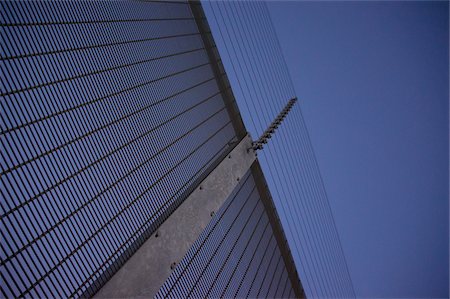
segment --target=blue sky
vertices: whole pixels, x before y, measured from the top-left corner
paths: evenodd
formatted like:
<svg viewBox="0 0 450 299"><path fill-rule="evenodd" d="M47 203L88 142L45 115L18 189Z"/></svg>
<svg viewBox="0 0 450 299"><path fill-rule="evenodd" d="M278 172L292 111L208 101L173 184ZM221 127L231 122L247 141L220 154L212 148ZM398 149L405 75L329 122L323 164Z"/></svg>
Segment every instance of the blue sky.
<svg viewBox="0 0 450 299"><path fill-rule="evenodd" d="M448 167L449 59L448 36L448 2L302 2L268 2L276 30L301 104L339 232L357 295L369 297L448 297L448 235Z"/></svg>
<svg viewBox="0 0 450 299"><path fill-rule="evenodd" d="M263 5L252 3L206 1L204 7L246 126L254 138L259 135L293 95L298 96L299 102L259 157L308 296L329 296L335 294L351 294L335 233L326 234L328 228L333 226L312 154L308 149L308 138L302 119L306 124L324 184L355 291L357 297L448 297L448 211L448 175L449 51L448 2L388 1L378 2L272 1L267 4L292 81L278 56L276 42L270 32Z"/></svg>

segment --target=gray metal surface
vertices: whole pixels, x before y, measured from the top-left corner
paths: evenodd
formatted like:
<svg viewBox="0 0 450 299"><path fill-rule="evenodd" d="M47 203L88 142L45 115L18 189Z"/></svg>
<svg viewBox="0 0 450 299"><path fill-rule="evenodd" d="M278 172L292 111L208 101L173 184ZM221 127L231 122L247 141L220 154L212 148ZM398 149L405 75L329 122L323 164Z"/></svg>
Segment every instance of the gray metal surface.
<svg viewBox="0 0 450 299"><path fill-rule="evenodd" d="M232 192L249 169L256 157L254 151L250 149L252 145L251 137L247 135L231 152L200 184L178 208L158 229L103 287L96 295L97 298L126 297L153 297L161 286L194 243L215 214Z"/></svg>

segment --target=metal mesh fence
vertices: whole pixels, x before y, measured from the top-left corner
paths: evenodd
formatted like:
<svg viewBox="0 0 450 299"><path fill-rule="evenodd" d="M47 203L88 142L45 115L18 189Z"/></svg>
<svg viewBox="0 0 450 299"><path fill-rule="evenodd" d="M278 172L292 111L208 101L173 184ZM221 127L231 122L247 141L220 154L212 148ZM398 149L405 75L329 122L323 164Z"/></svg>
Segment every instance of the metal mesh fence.
<svg viewBox="0 0 450 299"><path fill-rule="evenodd" d="M194 181L227 150L229 142L235 139L235 134L189 5L183 2L66 1L1 1L1 144L1 257L2 295L6 297L75 297L93 294L181 202Z"/></svg>
<svg viewBox="0 0 450 299"><path fill-rule="evenodd" d="M301 90L296 91L289 74L289 67L297 67L286 63L270 13L270 5L263 1L205 1L203 5L211 27L212 34L218 36L216 40L227 74L229 78L246 127L253 137L261 136L289 100L298 96L301 102L296 104L259 155L258 159L265 174L290 247L307 296L312 297L339 297L348 298L355 297L355 293L331 207L319 169L302 110L302 103Z"/></svg>
<svg viewBox="0 0 450 299"><path fill-rule="evenodd" d="M268 216L255 184L254 176L249 172L244 178L217 213L177 267L161 288L155 298L185 298L189 297L198 298L268 298L286 298L295 296L287 271Z"/></svg>

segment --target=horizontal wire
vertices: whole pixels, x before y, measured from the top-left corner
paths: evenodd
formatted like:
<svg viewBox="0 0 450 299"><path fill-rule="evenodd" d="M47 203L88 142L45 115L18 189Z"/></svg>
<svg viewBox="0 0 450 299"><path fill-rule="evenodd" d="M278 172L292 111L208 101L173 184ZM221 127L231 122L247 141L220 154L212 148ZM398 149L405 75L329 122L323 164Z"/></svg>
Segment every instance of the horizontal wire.
<svg viewBox="0 0 450 299"><path fill-rule="evenodd" d="M262 238L261 238L257 245L248 265L245 270L243 277L240 282L238 287L234 293L233 298L237 298L238 295L242 287L251 265L255 257L256 253L257 250L260 249L260 245ZM268 241L267 240L267 245L262 248L265 248L263 253L260 259L260 262L258 267L256 271L257 274L259 269L259 268L262 262L263 261L267 251L274 237L273 231L271 231L270 237ZM254 281L257 275L254 275L253 281ZM248 293L246 297L247 299L248 297Z"/></svg>
<svg viewBox="0 0 450 299"><path fill-rule="evenodd" d="M26 54L10 56L1 56L0 61L25 58L39 56L50 55L62 53L79 51L93 49L123 45L129 44L138 43L149 41L169 39L174 38L192 36L200 35L200 32L194 32L192 33L188 33L171 35L159 37L155 37L135 40L118 42L104 44L87 46L83 47L73 48L64 49L41 52Z"/></svg>
<svg viewBox="0 0 450 299"><path fill-rule="evenodd" d="M143 223L128 239L127 241L121 244L114 254L116 254L135 236L138 232L144 228L147 223ZM149 222L151 221L157 216L158 212L164 208L166 208L168 203L174 198L176 194L174 195L168 199L164 205L158 209L159 210L152 215L154 215L150 220L149 218ZM95 274L94 272L93 274L84 281L75 292L74 291L70 297L71 297L84 287L85 284L91 279L92 279ZM98 267L96 272L97 272L114 256L112 255L111 257L106 260ZM189 180L183 184L177 191L178 192L182 190L190 183L190 180ZM214 134L216 134L222 130L222 129L231 124L231 121L227 123ZM204 168L200 168L192 177L194 177L200 173L203 169ZM213 158L216 158L218 153L220 153L223 149L223 147L222 147ZM233 140L236 137L232 137L229 141Z"/></svg>
<svg viewBox="0 0 450 299"><path fill-rule="evenodd" d="M218 279L220 275L224 270L224 269L232 255L237 245L240 244L240 240L250 221L253 217L255 211L258 206L262 205L262 201L258 200L255 206L247 218L247 219L235 240L233 246L229 249L227 254L225 260L221 262L222 264L218 271L217 271L215 276L205 296L206 298L210 298L210 294ZM244 247L243 254L248 246L248 245L257 229L262 218L264 214L264 209L262 209L258 218L257 222L252 230L251 236L248 238L247 243ZM230 277L230 279L226 286L228 286L239 264L237 263ZM220 298L224 298L223 296L225 289L224 289L220 297ZM224 238L221 243L223 245Z"/></svg>
<svg viewBox="0 0 450 299"><path fill-rule="evenodd" d="M264 277L262 278L260 286L258 290L258 295L255 296L257 299L262 285L264 283L265 277L270 269L269 268L272 261L274 255L277 250L277 246L278 246L276 239L272 239L275 240L275 244L271 254L270 253L270 258L267 264L267 265L266 269L261 273L265 273ZM247 294L246 294L245 298L249 298L250 292L252 291L253 287L254 284L258 275L254 275L253 279L248 288ZM262 259L257 268L256 273L260 273L261 266L263 265L264 257L266 256L267 250L270 246L267 246Z"/></svg>
<svg viewBox="0 0 450 299"><path fill-rule="evenodd" d="M254 229L251 234L248 238L243 250L236 263L236 265L233 270L226 284L221 293L220 298L225 298L226 291L227 291L234 276L240 265L247 250L249 245L253 239L253 237L259 225L262 216L265 215L265 211L263 210L257 224L256 224ZM267 220L263 230L260 235L259 240L250 260L250 262L251 262L256 254L256 249L257 251L258 247L262 240L267 229L271 222ZM223 271L223 269L222 268L219 272ZM245 278L241 278L241 282L243 279ZM227 261L226 259L225 264ZM261 199L258 200L261 201Z"/></svg>
<svg viewBox="0 0 450 299"><path fill-rule="evenodd" d="M16 130L18 130L41 121L60 115L60 114L69 112L75 109L80 108L87 105L93 104L105 99L105 97L112 97L122 93L125 91L129 91L143 86L149 84L177 75L193 69L189 68L186 70L181 72L177 72L164 77L149 81L143 83L129 89L122 90L112 94L90 101L81 104L64 110L59 111L20 125L2 130L0 135L6 134ZM133 63L131 64L119 66L86 74L81 75L67 79L60 80L58 83L91 75L109 71L112 70L126 67L155 60L181 55L206 49L204 48L197 48L199 49L194 49L156 58L151 58L153 59ZM198 66L200 67L205 65L203 64ZM55 83L47 83L50 85Z"/></svg>
<svg viewBox="0 0 450 299"><path fill-rule="evenodd" d="M158 0L158 2L159 2L159 1ZM2 58L2 60L3 60L3 59ZM292 196L292 195L291 194L291 196ZM334 220L334 219L333 218L333 220Z"/></svg>
<svg viewBox="0 0 450 299"><path fill-rule="evenodd" d="M179 274L165 295L166 299L172 293L173 289L178 282L181 277L182 277L194 260L199 253L201 249L208 240L213 233L215 229L219 224L223 218L230 207L230 205L227 205L225 209L221 214L217 220L209 230L206 236L198 247L190 259ZM250 177L250 175L248 175L240 186L238 184L237 190L233 197L230 201L233 202L243 188L247 183L247 182ZM247 201L248 200L250 196L253 191L252 190L246 200ZM241 208L242 211L242 209L245 204L245 202ZM240 213L239 211L238 216Z"/></svg>
<svg viewBox="0 0 450 299"><path fill-rule="evenodd" d="M12 213L24 207L40 197L46 193L54 189L65 182L69 181L69 180L93 166L99 163L112 155L117 152L127 147L138 140L141 139L157 129L161 127L175 119L186 112L191 110L216 96L220 94L220 92L217 92L210 96L193 106L187 109L165 121L157 126L142 134L110 152L104 156L94 161L82 168L77 171L71 175L56 183L47 189L40 192L34 196L16 206L12 209L7 211L2 215L0 216L0 220L6 217Z"/></svg>
<svg viewBox="0 0 450 299"><path fill-rule="evenodd" d="M120 252L125 245L129 242L144 228L146 223L142 223L138 228L111 256L98 267L96 271L89 276L77 290L75 290L72 296L80 291L84 285L98 273L114 256ZM208 166L210 162L214 160L219 155L221 151L229 145L225 144L224 146L218 150L212 158L207 161L205 165L200 168L186 183L184 183L168 201L169 202L182 190L190 183L193 178L194 178L204 170L204 168ZM124 253L117 258L119 259L123 256L126 260L132 254L128 254ZM150 220L156 217L159 212L158 211L151 216ZM118 271L117 266L116 268L113 272ZM229 142L235 138L236 137L232 137ZM144 233L140 235L145 237ZM139 245L134 249L135 251L139 246ZM167 202L163 205L167 206ZM145 241L145 238L141 241L141 242ZM107 270L113 266L111 265ZM160 219L155 219L157 221ZM130 245L131 247L134 243ZM161 222L159 221L160 226ZM158 225L158 223L156 222L155 223ZM124 256L127 255L128 257ZM169 215L166 216L169 217ZM164 221L164 219L161 220Z"/></svg>
<svg viewBox="0 0 450 299"><path fill-rule="evenodd" d="M267 289L267 291L264 297L265 298L269 298L269 294L273 283L274 279L275 278L277 273L278 267L281 264L279 263L283 264L282 259L282 255L280 254L278 258L277 265L276 264L275 268L273 272L273 275L271 276L271 280L269 285Z"/></svg>
<svg viewBox="0 0 450 299"><path fill-rule="evenodd" d="M264 275L259 288L258 291L257 296L256 294L255 298L260 298L260 295L261 291L265 284L264 283L266 279L267 275L270 272L268 271L276 252L277 252L277 246L275 246L273 251L272 254L271 258L268 264L267 265L267 269L268 270L264 271ZM280 257L278 258L281 258L281 254ZM270 270L272 270L271 268ZM277 265L278 267L278 264Z"/></svg>
<svg viewBox="0 0 450 299"><path fill-rule="evenodd" d="M96 99L93 101L81 104L70 108L63 111L59 111L48 116L45 118L47 119L60 115L79 108L87 106L99 101L104 100L112 96L115 96L138 88L170 77L202 67L207 65L210 63L205 63L200 65L193 67L187 69L164 77L149 81L130 88L125 89L115 93ZM20 163L1 172L1 176L5 175L22 167L29 163L49 154L50 153L55 151L55 148L45 152L37 156L30 158L26 161ZM43 120L41 119L37 120L33 122L35 123ZM30 122L28 125L32 124Z"/></svg>
<svg viewBox="0 0 450 299"><path fill-rule="evenodd" d="M10 96L10 95L24 92L29 91L40 88L45 87L78 79L100 74L107 72L121 69L138 65L143 64L149 62L156 61L168 58L175 57L204 50L204 46L199 48L191 49L186 51L165 55L144 60L123 65L116 66L87 73L77 75L58 80L51 81L36 85L31 86L24 88L13 90L6 93L0 95L1 96Z"/></svg>
<svg viewBox="0 0 450 299"><path fill-rule="evenodd" d="M79 250L84 246L97 235L107 226L111 223L118 217L127 209L131 207L134 203L143 198L146 193L150 190L157 184L162 181L162 179L168 175L191 156L200 148L215 136L223 129L231 123L229 121L207 139L197 146L194 150L181 160L175 165L167 172L145 190L142 192L122 209L122 210L113 217L109 218L109 220L98 230L92 234L77 247L72 250L71 252L45 273L41 278L26 289L19 297L23 297L31 291L36 285L42 281ZM148 224L163 208L167 207L170 200L168 200L163 206L159 207L157 211L153 213L154 217L147 222L144 222L142 226L136 231L138 231L144 226Z"/></svg>
<svg viewBox="0 0 450 299"><path fill-rule="evenodd" d="M167 0L134 0L140 2L153 3L157 3L174 4L188 5L191 4L187 1L168 0ZM199 0L198 2L200 2Z"/></svg>
<svg viewBox="0 0 450 299"><path fill-rule="evenodd" d="M194 283L190 285L190 290L185 298L189 298L195 288L199 282L205 272L209 267L209 266L219 250L225 239L233 228L233 225L231 225L230 225L225 233L223 233L223 236L221 241L214 251L210 256L206 265L207 266L202 269L201 273L196 279ZM256 189L256 185L254 185L245 202L241 207L238 214L237 214L233 220L233 224L234 224L237 219L238 219L240 214L244 209L248 200L253 196L254 192ZM240 230L239 236L235 241L233 245L233 249L235 247L239 238L242 234L245 228L250 220L250 216L246 221L243 227L244 228ZM249 213L252 214L258 205L258 201L252 208L252 212ZM208 292L205 296L205 298L208 298L209 293L211 289L214 284L211 284L211 286Z"/></svg>
<svg viewBox="0 0 450 299"><path fill-rule="evenodd" d="M122 121L140 113L144 112L144 111L164 102L193 89L211 81L215 79L214 77L203 81L178 92L139 109L129 114L123 116L101 126L95 129L70 140L52 149L34 157L28 160L24 164L30 163L40 159L43 157L61 149L67 146L83 139ZM0 219L2 218L0 215Z"/></svg>
<svg viewBox="0 0 450 299"><path fill-rule="evenodd" d="M20 249L16 252L2 261L2 265L9 261L22 251L43 237L61 224L69 218L77 213L86 206L91 203L112 188L135 172L150 161L176 143L180 140L224 110L226 108L222 108L213 114L203 121L192 128L187 132L176 139L156 153L147 159L139 165L127 173L118 180L100 192L93 198L82 205L48 229L40 235L31 241L26 244ZM6 213L0 219L4 218L13 212L17 211L20 208L22 208L38 198L37 196L29 200L28 200L19 206L15 206L14 209L10 210ZM42 191L39 197L60 185L65 182L74 177L74 175L52 186L52 187ZM216 93L216 94L189 108L188 110L192 110L194 108L218 95L220 93ZM87 165L86 169L82 169L75 174L83 173L87 168L93 165ZM184 114L187 110L178 115Z"/></svg>
<svg viewBox="0 0 450 299"><path fill-rule="evenodd" d="M41 291L45 294L45 287L49 288L48 289L47 291L51 293L53 297L54 296L57 297L59 295L67 293L65 292L70 292L74 287L74 283L77 284L80 279L81 274L80 273L77 277L75 276L70 276L69 273L64 273L64 269L60 268L57 267L69 259L74 253L75 252L71 252L70 254L63 259L64 260L59 262L57 266L53 266L45 275L36 280L34 284L20 295L19 296L29 295L31 291L35 287L39 284L44 281L44 287ZM87 246L89 246L89 251L90 250L92 250L94 254L99 254L99 253L103 254L105 253L98 249L102 247L97 244L92 245L93 243L89 245L89 241L87 242L82 242ZM109 126L113 123L117 123L119 121L117 120L112 121L114 122L104 125L102 125L101 128L98 128L92 131L87 133L80 137L75 138L75 140L80 140L83 138L88 136L88 134L91 134L105 128L105 126ZM78 293L86 283L90 283L90 279L96 277L98 272L103 270L101 266L95 273L94 273L90 275L90 277L91 278L85 281L84 281L82 286L78 287L73 295ZM66 254L66 249L58 249L58 253L53 252L54 256L58 257L58 256L62 254ZM127 242L133 238L138 234L140 233L140 230L137 230L128 240L128 241L122 244L127 247ZM189 156L188 154L188 156L183 159L185 160L180 161L178 165L174 166L169 172L174 169L180 165L185 161L186 161ZM37 271L39 274L41 267L45 268L48 266L42 265L40 266L36 266ZM42 248L38 246L37 249L41 255L45 252ZM81 267L85 266L87 265L77 265L81 268L77 269L84 274L86 273ZM35 53L33 54L29 54L32 56L45 55L47 54L41 53ZM65 243L65 246L72 246L71 242L74 242L70 239L69 238L69 242ZM226 127L229 126L230 122L226 124L220 129L216 133L220 131ZM188 186L189 181L187 181L178 191L183 189L187 184ZM55 276L52 275L49 280L45 279L50 276L52 272L56 272ZM114 256L111 256L108 260L103 262L103 265L107 265L108 261ZM67 267L73 267L77 268L76 264L71 264ZM62 205L57 208L63 207L63 210L67 211L67 208ZM16 290L10 288L11 293L16 293ZM33 248L34 246L29 245L27 246L32 247L34 252L35 252L35 248ZM116 253L122 252L120 248L119 250L116 250ZM50 258L50 263L52 263L54 258ZM97 261L93 258L91 261L95 263ZM2 58L2 61L7 60L8 58L8 57L6 58ZM77 246L79 247L75 250L78 252L81 247ZM13 270L17 273L22 273L20 272L15 269ZM115 226L113 230L117 230L118 226ZM48 265L49 261L44 257L45 260ZM94 280L93 284L97 284L97 280ZM95 237L96 236L90 236L90 240ZM139 113L139 112L135 112L131 114L135 116L135 113ZM44 87L42 86L36 86L35 88ZM198 174L203 169L201 169L196 173ZM120 119L124 119L127 117L125 116ZM31 123L29 123L22 127L24 127L30 124ZM191 180L195 175L188 179ZM20 190L19 190L21 194L24 191ZM148 225L148 223L145 223L142 225ZM158 182L156 183L160 182L161 178L160 177ZM17 289L20 290L19 286L17 286ZM15 58L12 56L10 56L9 58ZM23 217L22 213L19 217ZM46 233L48 234L51 232L47 231ZM80 260L82 260L81 254L80 256ZM6 96L6 93L1 95ZM2 288L2 293L5 293ZM51 285L47 285L47 283L50 283ZM143 229L141 228L145 226L141 226L140 229ZM64 282L65 278L66 279L68 280ZM24 26L28 26L25 23ZM139 111L142 111L142 109L139 109ZM171 197L173 199L175 195ZM83 229L87 229L84 227L83 225ZM36 230L35 226L33 230ZM61 250L65 252L61 253ZM24 259L27 257L21 257ZM119 260L122 257L118 257ZM33 272L33 276L36 275ZM29 277L27 279L31 281ZM52 290L52 284L53 286L53 292ZM23 57L21 58L26 57L26 56L21 56ZM75 78L71 78L70 80L74 79ZM31 294L33 296L34 296L32 292ZM16 56L17 59L19 57L17 56ZM187 3L183 3L181 4L185 4ZM58 83L60 82L56 82L54 83ZM106 270L104 271L108 271L110 270ZM55 287L55 283L56 281L56 285ZM6 132L2 132L5 133L6 135ZM232 139L235 138L234 136ZM223 148L219 151L220 152ZM88 258L87 261L89 262ZM16 215L13 216L16 217ZM30 230L29 227L28 230ZM69 230L71 230L70 227ZM59 238L59 236L56 237ZM37 253L36 256L38 256ZM76 258L75 261L77 261ZM162 1L157 1L160 2ZM175 2L170 2L173 3ZM19 25L21 24L16 24ZM157 100L160 101L162 100ZM73 142L75 141L70 141ZM214 158L217 156L213 157ZM183 168L185 167L184 165ZM166 204L168 203L167 201ZM60 210L59 213L61 212ZM39 226L41 225L40 223ZM90 229L92 228L87 228ZM53 253L48 253L51 254ZM73 263L74 259L72 262ZM2 276L3 278L3 273ZM58 288L60 287L61 289Z"/></svg>
<svg viewBox="0 0 450 299"><path fill-rule="evenodd" d="M2 23L1 26L4 27L17 27L36 26L40 26L63 25L71 25L94 24L103 24L116 23L139 22L147 22L170 21L177 21L192 20L196 20L199 18L187 17L175 17L173 18L165 18L143 19L126 19L118 20L120 19L108 20L96 20L74 21L38 22L32 22L28 23L24 22L20 23ZM200 18L203 19L205 18Z"/></svg>
<svg viewBox="0 0 450 299"><path fill-rule="evenodd" d="M213 76L212 78L208 79L189 87L182 90L176 93L150 104L128 114L122 116L112 121L85 133L62 144L61 144L54 148L50 150L32 158L28 160L28 163L36 160L43 157L45 155L63 148L66 146L71 144L82 139L95 133L111 126L123 120L140 113L152 107L162 103L184 93L211 81L215 79Z"/></svg>

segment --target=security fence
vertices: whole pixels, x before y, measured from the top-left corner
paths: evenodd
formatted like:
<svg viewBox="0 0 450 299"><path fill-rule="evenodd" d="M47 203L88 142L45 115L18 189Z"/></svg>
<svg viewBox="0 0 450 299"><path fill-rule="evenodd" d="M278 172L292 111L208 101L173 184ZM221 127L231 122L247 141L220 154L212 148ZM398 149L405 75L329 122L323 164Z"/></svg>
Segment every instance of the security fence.
<svg viewBox="0 0 450 299"><path fill-rule="evenodd" d="M1 75L1 156L1 291L3 297L89 297L95 294L171 214L242 136L243 128L229 84L206 22L197 2L176 1L4 1L0 3L2 28ZM177 267L157 296L270 296L294 296L293 288L299 288L297 276L292 277L292 263L287 266L289 251L285 244L279 244L280 224L260 202L252 175L248 174L243 183L187 254L183 264ZM208 260L216 266L203 268L204 274L198 275L200 263ZM225 239L217 229L229 231ZM213 256L206 248L219 248Z"/></svg>

